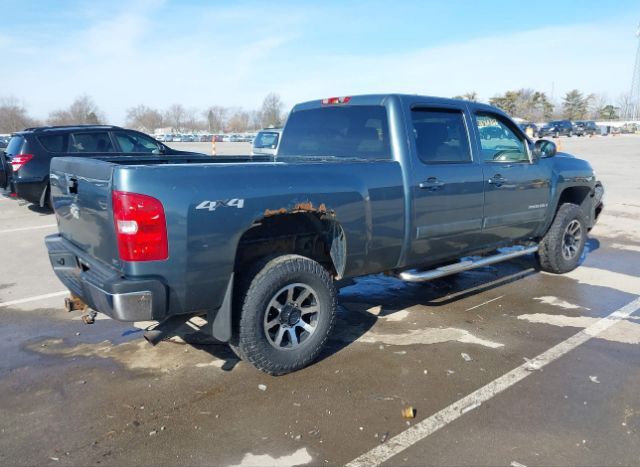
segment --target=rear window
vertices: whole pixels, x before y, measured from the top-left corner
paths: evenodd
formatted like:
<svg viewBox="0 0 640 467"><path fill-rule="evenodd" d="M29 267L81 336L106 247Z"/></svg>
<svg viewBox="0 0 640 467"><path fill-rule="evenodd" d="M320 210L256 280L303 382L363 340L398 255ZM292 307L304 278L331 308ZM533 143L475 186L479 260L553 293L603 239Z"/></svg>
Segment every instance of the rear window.
<svg viewBox="0 0 640 467"><path fill-rule="evenodd" d="M293 112L289 117L278 152L278 156L317 156L350 157L363 158L373 160L390 158L390 152L387 113L385 108L381 106L335 106Z"/></svg>
<svg viewBox="0 0 640 467"><path fill-rule="evenodd" d="M6 153L10 155L14 155L22 153L22 148L25 141L24 137L20 136L13 136L10 141L6 149Z"/></svg>
<svg viewBox="0 0 640 467"><path fill-rule="evenodd" d="M114 152L114 148L111 142L108 132L85 132L81 133L77 133L71 134L69 145L69 152L78 153Z"/></svg>
<svg viewBox="0 0 640 467"><path fill-rule="evenodd" d="M58 134L54 135L39 136L38 140L45 149L50 152L61 152L65 151L66 146L67 134Z"/></svg>
<svg viewBox="0 0 640 467"><path fill-rule="evenodd" d="M254 143L254 147L260 149L275 149L277 146L279 137L279 133L275 132L259 132L255 139Z"/></svg>

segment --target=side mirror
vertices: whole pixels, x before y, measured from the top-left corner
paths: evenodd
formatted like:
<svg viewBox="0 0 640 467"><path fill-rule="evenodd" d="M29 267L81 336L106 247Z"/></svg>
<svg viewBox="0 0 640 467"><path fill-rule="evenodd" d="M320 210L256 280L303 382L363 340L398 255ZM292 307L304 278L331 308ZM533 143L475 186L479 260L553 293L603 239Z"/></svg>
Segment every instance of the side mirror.
<svg viewBox="0 0 640 467"><path fill-rule="evenodd" d="M542 139L535 142L534 147L532 152L535 159L547 158L555 156L557 152L557 148L555 143L551 141Z"/></svg>

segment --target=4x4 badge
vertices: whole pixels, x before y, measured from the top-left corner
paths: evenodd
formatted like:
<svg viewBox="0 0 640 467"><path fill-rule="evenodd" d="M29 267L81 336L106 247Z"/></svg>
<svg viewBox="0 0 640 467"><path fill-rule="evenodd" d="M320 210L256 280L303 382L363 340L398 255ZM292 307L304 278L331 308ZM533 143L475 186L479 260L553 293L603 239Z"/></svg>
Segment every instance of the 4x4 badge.
<svg viewBox="0 0 640 467"><path fill-rule="evenodd" d="M220 207L235 207L239 209L244 208L244 199L230 199L226 200L217 200L213 201L207 200L201 202L195 209L199 210L203 210L214 211Z"/></svg>

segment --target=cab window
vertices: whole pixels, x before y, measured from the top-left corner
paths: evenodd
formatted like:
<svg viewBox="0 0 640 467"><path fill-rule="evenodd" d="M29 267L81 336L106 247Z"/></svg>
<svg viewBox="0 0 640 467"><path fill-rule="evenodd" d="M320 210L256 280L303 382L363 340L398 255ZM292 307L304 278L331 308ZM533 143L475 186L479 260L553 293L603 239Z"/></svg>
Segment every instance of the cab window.
<svg viewBox="0 0 640 467"><path fill-rule="evenodd" d="M475 115L475 120L480 143L482 160L486 162L529 162L529 157L526 142L523 136L519 135L505 119L498 115L487 113L479 113Z"/></svg>
<svg viewBox="0 0 640 467"><path fill-rule="evenodd" d="M71 133L69 140L69 153L95 153L114 152L114 148L108 132L83 132L81 133Z"/></svg>
<svg viewBox="0 0 640 467"><path fill-rule="evenodd" d="M460 110L438 109L413 109L412 113L413 133L415 138L417 155L422 162L427 164L436 163L462 163L471 162L471 156L468 137L463 115Z"/></svg>
<svg viewBox="0 0 640 467"><path fill-rule="evenodd" d="M115 132L115 136L122 151L126 153L150 153L158 154L160 151L160 145L153 139L137 133L121 132Z"/></svg>

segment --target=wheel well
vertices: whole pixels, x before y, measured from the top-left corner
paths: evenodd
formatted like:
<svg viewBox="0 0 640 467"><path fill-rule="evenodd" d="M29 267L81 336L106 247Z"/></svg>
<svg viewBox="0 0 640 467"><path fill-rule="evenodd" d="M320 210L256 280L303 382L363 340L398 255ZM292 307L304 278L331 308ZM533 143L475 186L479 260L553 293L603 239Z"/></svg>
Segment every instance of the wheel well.
<svg viewBox="0 0 640 467"><path fill-rule="evenodd" d="M344 272L346 255L346 241L343 229L327 212L295 212L291 213L271 215L256 222L242 235L237 248L235 263L235 272L242 272L251 264L261 258L286 254L297 254L315 260L328 270L335 278L341 278Z"/></svg>
<svg viewBox="0 0 640 467"><path fill-rule="evenodd" d="M560 196L556 210L557 211L563 203L570 203L582 206L589 196L592 190L588 187L582 186L577 186L575 187L571 187L564 189Z"/></svg>

